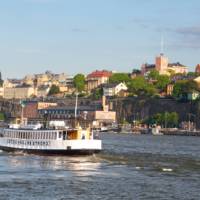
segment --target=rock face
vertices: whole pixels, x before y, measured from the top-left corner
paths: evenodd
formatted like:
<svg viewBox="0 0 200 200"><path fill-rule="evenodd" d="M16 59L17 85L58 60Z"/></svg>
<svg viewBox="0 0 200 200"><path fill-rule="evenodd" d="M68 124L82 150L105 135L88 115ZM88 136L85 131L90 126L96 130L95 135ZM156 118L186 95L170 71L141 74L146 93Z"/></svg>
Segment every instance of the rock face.
<svg viewBox="0 0 200 200"><path fill-rule="evenodd" d="M141 120L146 118L154 114L167 111L168 112L177 112L179 115L179 121L189 121L189 113L194 114L190 116L190 120L196 123L197 128L200 128L200 102L196 101L197 102L178 102L172 99L150 98L144 98L128 97L126 98L122 98L108 99L109 106L111 110L117 111L117 121L120 122L124 120L122 119L126 119L130 122L133 122L135 120ZM2 99L0 102L0 112L5 112L9 118L17 117L21 117L21 107L18 100L14 100L10 101L6 101ZM84 99L79 99L79 105L83 105L92 106L96 105L97 110L102 108L100 107L101 101L97 102L92 101L91 99L87 99L83 98ZM57 102L61 105L74 105L75 100L74 98L70 99L65 98Z"/></svg>
<svg viewBox="0 0 200 200"><path fill-rule="evenodd" d="M17 101L12 100L14 101L0 100L0 111L5 113L7 117L11 118L14 117L20 117L21 113L21 107L19 103L19 101L15 100Z"/></svg>
<svg viewBox="0 0 200 200"><path fill-rule="evenodd" d="M154 114L162 112L177 112L179 115L179 121L188 121L189 119L189 113L190 113L194 114L190 118L190 120L196 123L198 129L199 127L200 129L200 121L198 120L200 116L200 102L178 102L175 100L171 99L149 98L145 98L127 97L129 98L124 98L112 99L108 100L109 102L110 107L117 112L117 118L118 122L122 121L123 119L127 119L130 123L134 120L141 120L146 118Z"/></svg>

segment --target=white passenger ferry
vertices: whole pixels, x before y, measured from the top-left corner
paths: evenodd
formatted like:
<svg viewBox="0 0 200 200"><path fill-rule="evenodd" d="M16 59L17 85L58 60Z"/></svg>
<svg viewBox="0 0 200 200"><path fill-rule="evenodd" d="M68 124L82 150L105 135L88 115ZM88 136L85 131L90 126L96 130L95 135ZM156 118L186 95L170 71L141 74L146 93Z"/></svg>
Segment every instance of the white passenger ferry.
<svg viewBox="0 0 200 200"><path fill-rule="evenodd" d="M41 154L52 154L75 155L87 155L95 153L101 151L102 145L100 139L95 139L93 133L89 128L84 130L80 127L74 128L50 129L43 129L36 126L16 127L12 126L1 130L0 137L0 149L6 151L20 151L28 153Z"/></svg>

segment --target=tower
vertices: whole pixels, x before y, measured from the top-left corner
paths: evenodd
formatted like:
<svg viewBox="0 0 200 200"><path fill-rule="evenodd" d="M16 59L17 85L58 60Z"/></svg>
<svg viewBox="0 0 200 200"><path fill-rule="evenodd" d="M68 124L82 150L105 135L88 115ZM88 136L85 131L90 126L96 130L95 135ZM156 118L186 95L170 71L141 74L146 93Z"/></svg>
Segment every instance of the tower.
<svg viewBox="0 0 200 200"><path fill-rule="evenodd" d="M161 74L162 74L166 73L168 66L168 58L163 55L165 54L161 53L160 55L156 57L155 62L155 67L157 71Z"/></svg>
<svg viewBox="0 0 200 200"><path fill-rule="evenodd" d="M161 47L160 51L161 51L160 55L156 57L155 62L155 67L157 71L161 74L165 74L167 70L168 66L168 58L164 56L164 38L162 34L161 36L161 40L160 47Z"/></svg>

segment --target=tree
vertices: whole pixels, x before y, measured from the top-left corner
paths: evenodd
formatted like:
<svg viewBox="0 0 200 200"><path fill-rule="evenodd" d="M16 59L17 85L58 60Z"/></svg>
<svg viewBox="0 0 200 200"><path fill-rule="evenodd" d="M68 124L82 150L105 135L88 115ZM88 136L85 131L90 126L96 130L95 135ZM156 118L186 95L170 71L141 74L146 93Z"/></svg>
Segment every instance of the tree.
<svg viewBox="0 0 200 200"><path fill-rule="evenodd" d="M178 125L179 116L178 115L176 112L174 112L170 113L170 115L168 117L168 123L170 127L174 127Z"/></svg>
<svg viewBox="0 0 200 200"><path fill-rule="evenodd" d="M173 92L173 96L176 98L185 99L187 99L187 94L194 91L198 91L199 90L198 87L197 83L195 81L191 80L180 80L176 82L174 86Z"/></svg>
<svg viewBox="0 0 200 200"><path fill-rule="evenodd" d="M0 121L4 121L5 119L5 114L2 112L0 112Z"/></svg>
<svg viewBox="0 0 200 200"><path fill-rule="evenodd" d="M178 114L175 112L164 112L162 113L157 113L145 120L145 124L146 123L150 125L155 125L153 124L160 125L163 127L168 128L170 127L174 127L178 126L178 122L179 118Z"/></svg>
<svg viewBox="0 0 200 200"><path fill-rule="evenodd" d="M156 87L161 90L164 90L169 83L170 83L170 79L169 76L165 75L159 75L157 78Z"/></svg>
<svg viewBox="0 0 200 200"><path fill-rule="evenodd" d="M0 86L3 86L3 83L1 71L0 73Z"/></svg>
<svg viewBox="0 0 200 200"><path fill-rule="evenodd" d="M97 100L101 99L103 94L103 88L98 88L94 90L93 91L91 97L92 95L92 99Z"/></svg>
<svg viewBox="0 0 200 200"><path fill-rule="evenodd" d="M112 83L118 83L123 82L127 83L131 81L131 77L130 79L129 74L125 73L115 73L109 78L109 82Z"/></svg>
<svg viewBox="0 0 200 200"><path fill-rule="evenodd" d="M157 80L159 76L159 72L156 70L154 69L150 71L148 75L148 79L150 79Z"/></svg>
<svg viewBox="0 0 200 200"><path fill-rule="evenodd" d="M78 92L80 92L84 91L85 87L85 76L82 74L78 74L74 76L73 81L74 85Z"/></svg>
<svg viewBox="0 0 200 200"><path fill-rule="evenodd" d="M49 96L52 95L58 94L60 91L59 87L56 85L52 85L50 89L48 94Z"/></svg>
<svg viewBox="0 0 200 200"><path fill-rule="evenodd" d="M147 82L143 76L139 76L135 78L136 79L131 80L129 84L128 85L129 91L134 94L139 95L143 95L152 96L156 94L156 90L154 86L150 83Z"/></svg>

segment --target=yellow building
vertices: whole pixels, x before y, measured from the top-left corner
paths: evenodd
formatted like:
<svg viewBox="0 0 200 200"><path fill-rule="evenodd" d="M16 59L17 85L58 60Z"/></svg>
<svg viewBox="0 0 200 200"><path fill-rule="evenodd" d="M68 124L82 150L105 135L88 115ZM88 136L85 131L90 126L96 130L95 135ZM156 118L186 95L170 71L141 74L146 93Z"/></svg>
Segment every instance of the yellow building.
<svg viewBox="0 0 200 200"><path fill-rule="evenodd" d="M187 74L188 72L188 67L179 63L180 62L173 63L169 63L169 61L167 57L162 54L161 54L155 58L155 64L148 64L146 63L141 66L141 71L143 75L150 71L154 69L158 71L160 73L158 74L170 75L170 73L177 74Z"/></svg>
<svg viewBox="0 0 200 200"><path fill-rule="evenodd" d="M4 92L4 88L2 87L0 87L0 97L3 97Z"/></svg>
<svg viewBox="0 0 200 200"><path fill-rule="evenodd" d="M5 88L4 89L3 98L8 99L24 99L32 97L34 94L34 89L33 87L25 86L19 86L21 87Z"/></svg>

